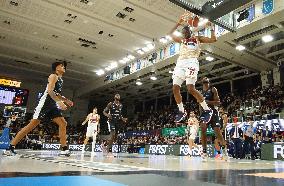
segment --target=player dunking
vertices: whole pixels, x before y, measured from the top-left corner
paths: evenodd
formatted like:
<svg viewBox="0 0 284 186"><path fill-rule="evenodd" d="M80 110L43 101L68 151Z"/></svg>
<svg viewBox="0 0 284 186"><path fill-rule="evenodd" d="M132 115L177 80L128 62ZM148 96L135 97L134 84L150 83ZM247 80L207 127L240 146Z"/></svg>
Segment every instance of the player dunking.
<svg viewBox="0 0 284 186"><path fill-rule="evenodd" d="M192 151L193 147L197 148L198 150L199 148L194 142L195 138L196 139L199 128L199 122L197 118L196 117L195 113L192 111L191 111L189 116L187 129L188 131L188 142L190 150L190 156L192 156Z"/></svg>
<svg viewBox="0 0 284 186"><path fill-rule="evenodd" d="M87 121L88 123L88 125L86 134L86 138L85 138L83 147L82 152L86 151L85 150L85 146L88 142L90 137L94 138L93 139L92 148L92 152L94 152L95 145L96 141L97 134L99 133L99 125L100 115L97 114L97 110L96 106L93 110L93 112L89 114L88 115L85 120L82 124L83 125L85 125Z"/></svg>
<svg viewBox="0 0 284 186"><path fill-rule="evenodd" d="M199 119L206 123L209 122L213 113L208 106L204 98L200 92L196 90L195 86L199 69L199 63L197 58L199 57L201 51L200 44L203 43L212 43L216 41L215 31L212 26L211 31L211 38L200 36L194 36L189 26L183 27L182 31L183 37L177 37L173 34L176 29L183 23L183 19L180 19L176 25L171 32L171 36L175 42L181 43L179 55L172 77L173 81L173 92L177 105L179 109L179 112L176 117L175 122L179 122L183 121L186 116L186 113L182 101L182 97L180 91L181 86L184 81L186 81L186 85L189 93L190 93L196 98L198 103L200 104L204 111Z"/></svg>
<svg viewBox="0 0 284 186"><path fill-rule="evenodd" d="M118 94L116 94L114 98L114 101L109 103L105 109L104 108L103 114L108 118L110 134L111 138L108 142L108 147L107 152L109 152L109 150L112 146L113 142L116 141L118 132L121 127L121 121L126 122L128 118L124 118L122 115L122 110L123 106L120 102L120 95Z"/></svg>
<svg viewBox="0 0 284 186"><path fill-rule="evenodd" d="M226 147L226 142L223 137L221 133L220 126L219 115L217 106L220 105L220 100L217 89L214 87L210 85L209 79L205 77L205 78L202 79L203 88L202 92L205 99L210 108L213 110L213 115L211 119L208 123L203 122L202 121L200 126L201 128L201 138L203 150L202 157L205 161L207 157L207 139L206 132L208 125L209 127L210 124L214 131L215 135L215 136L218 140L219 143L221 143L224 156L225 155L227 155L225 145ZM218 147L217 150L221 151Z"/></svg>
<svg viewBox="0 0 284 186"><path fill-rule="evenodd" d="M40 99L38 104L34 112L33 118L28 125L21 129L17 134L13 140L11 141L9 149L4 154L9 155L16 154L14 150L15 147L22 138L23 138L36 127L39 125L42 120L51 120L56 123L59 127L59 134L61 146L61 150L60 155L64 155L69 156L70 152L68 149L66 142L66 129L67 123L62 114L61 110L66 110L67 108L66 104L71 107L73 106L73 102L61 95L60 95L62 90L63 82L62 77L65 72L67 64L66 62L56 62L52 64L52 71L55 72L51 74L48 79L48 83L44 92L44 93Z"/></svg>

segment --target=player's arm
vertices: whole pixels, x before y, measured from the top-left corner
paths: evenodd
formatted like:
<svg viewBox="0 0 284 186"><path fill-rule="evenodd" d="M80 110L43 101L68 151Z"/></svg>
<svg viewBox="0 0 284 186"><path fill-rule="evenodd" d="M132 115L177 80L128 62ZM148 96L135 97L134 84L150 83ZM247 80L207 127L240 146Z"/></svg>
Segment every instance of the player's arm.
<svg viewBox="0 0 284 186"><path fill-rule="evenodd" d="M223 128L226 128L228 123L228 118L227 114L223 114L223 118L222 116L223 122L223 126L224 124Z"/></svg>
<svg viewBox="0 0 284 186"><path fill-rule="evenodd" d="M68 104L68 106L72 107L73 106L73 102L67 98L59 94L57 94L57 97L61 100L67 104Z"/></svg>
<svg viewBox="0 0 284 186"><path fill-rule="evenodd" d="M111 115L109 113L111 106L112 102L111 101L103 111L103 114L107 117L111 119Z"/></svg>
<svg viewBox="0 0 284 186"><path fill-rule="evenodd" d="M91 115L92 114L88 114L88 115L82 124L83 125L87 124L86 123L89 119Z"/></svg>
<svg viewBox="0 0 284 186"><path fill-rule="evenodd" d="M120 117L123 122L127 122L128 119L123 117L122 113L120 113ZM122 105L121 106L122 108Z"/></svg>
<svg viewBox="0 0 284 186"><path fill-rule="evenodd" d="M213 43L217 41L217 39L215 33L214 26L211 26L211 37L210 38L208 37L201 36L197 36L198 40L202 43ZM211 23L208 24L211 25Z"/></svg>
<svg viewBox="0 0 284 186"><path fill-rule="evenodd" d="M182 23L182 19L181 18L178 22L173 28L170 32L169 34L175 42L180 43L182 42L182 39L181 38L176 36L173 34L176 30Z"/></svg>
<svg viewBox="0 0 284 186"><path fill-rule="evenodd" d="M100 115L98 115L98 122L97 131L99 134L100 130Z"/></svg>
<svg viewBox="0 0 284 186"><path fill-rule="evenodd" d="M216 106L220 105L220 100L217 89L214 87L212 89L213 95L213 99L215 100L211 101L207 101L206 100L207 104L211 105Z"/></svg>
<svg viewBox="0 0 284 186"><path fill-rule="evenodd" d="M51 74L48 79L48 82L47 91L51 98L57 103L60 108L60 109L65 110L67 109L67 107L64 103L57 95L54 91L55 85L56 81L57 83L58 77L58 76L54 74Z"/></svg>

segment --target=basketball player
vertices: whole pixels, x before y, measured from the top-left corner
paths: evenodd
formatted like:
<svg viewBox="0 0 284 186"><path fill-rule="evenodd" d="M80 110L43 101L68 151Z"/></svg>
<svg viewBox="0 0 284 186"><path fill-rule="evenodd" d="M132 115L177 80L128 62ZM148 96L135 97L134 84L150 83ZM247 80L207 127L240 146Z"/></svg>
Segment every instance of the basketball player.
<svg viewBox="0 0 284 186"><path fill-rule="evenodd" d="M88 125L86 134L86 138L85 138L83 147L82 152L86 151L85 150L85 146L88 142L90 137L94 138L93 139L92 148L92 153L95 147L96 139L97 135L99 132L99 125L100 115L97 114L97 110L96 106L93 110L93 112L88 115L85 120L82 124L83 125L85 125L87 121L88 123Z"/></svg>
<svg viewBox="0 0 284 186"><path fill-rule="evenodd" d="M220 107L219 110L219 115L220 127L221 133L224 138L227 138L225 137L226 135L226 128L228 121L227 114L225 112L223 107ZM222 144L222 140L221 142L218 138L215 138L214 141L214 145L216 150L218 154L214 157L217 159L222 159L221 150L220 144Z"/></svg>
<svg viewBox="0 0 284 186"><path fill-rule="evenodd" d="M199 122L196 117L195 113L192 111L191 111L189 116L187 130L188 128L188 141L190 152L190 156L192 156L192 150L194 146L195 148L199 149L199 148L194 142L194 141L196 138L199 128Z"/></svg>
<svg viewBox="0 0 284 186"><path fill-rule="evenodd" d="M124 118L122 115L122 109L123 105L120 102L120 95L118 94L116 94L114 98L114 101L109 103L105 109L104 109L103 113L108 119L110 134L111 138L108 142L108 147L107 151L109 154L109 149L111 148L114 141L116 141L118 132L121 127L121 121L126 122L128 118Z"/></svg>
<svg viewBox="0 0 284 186"><path fill-rule="evenodd" d="M62 77L65 72L67 64L66 62L54 62L52 65L52 69L53 73L48 77L48 83L44 92L34 112L33 118L28 125L21 129L17 134L13 140L11 141L9 149L8 148L4 155L11 155L16 154L14 150L19 141L23 138L36 127L39 125L42 120L51 120L56 123L59 127L59 134L61 146L61 150L60 155L64 155L69 156L71 151L67 148L66 139L66 129L67 123L62 114L62 110L66 110L67 108L66 104L71 107L73 106L73 102L61 95L60 95L62 90L63 82Z"/></svg>
<svg viewBox="0 0 284 186"><path fill-rule="evenodd" d="M191 93L196 99L199 104L200 104L204 111L199 119L207 124L210 120L213 112L208 106L204 98L200 92L195 89L195 84L197 80L197 77L199 69L199 65L198 58L200 54L201 50L200 45L203 43L212 43L217 40L215 34L214 28L212 25L211 32L211 38L200 36L194 36L189 26L183 27L182 31L183 37L178 37L173 34L178 27L183 24L183 20L181 19L172 30L170 35L176 43L181 43L179 55L172 77L173 81L173 92L177 105L179 109L179 112L176 117L175 122L180 122L184 120L186 116L186 113L182 101L182 97L180 91L181 86L184 81L186 81L186 85L189 93Z"/></svg>
<svg viewBox="0 0 284 186"><path fill-rule="evenodd" d="M213 112L213 113L212 117L208 123L204 122L201 122L201 138L203 150L202 157L205 161L207 157L207 140L206 131L208 126L211 125L212 129L214 130L215 136L222 145L223 154L226 155L226 149L225 147L226 143L221 133L220 127L219 114L217 108L218 110L218 105L220 105L220 100L217 89L213 86L211 86L208 78L205 76L202 80L203 88L202 92L205 99L207 103ZM219 149L217 148L217 150L221 150Z"/></svg>

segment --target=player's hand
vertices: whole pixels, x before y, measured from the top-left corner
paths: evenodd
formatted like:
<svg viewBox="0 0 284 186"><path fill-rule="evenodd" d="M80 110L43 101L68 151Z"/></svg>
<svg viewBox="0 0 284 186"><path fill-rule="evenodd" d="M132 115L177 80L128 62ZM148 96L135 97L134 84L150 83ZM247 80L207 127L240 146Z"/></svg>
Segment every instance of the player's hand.
<svg viewBox="0 0 284 186"><path fill-rule="evenodd" d="M112 118L111 114L107 114L107 118L112 119Z"/></svg>
<svg viewBox="0 0 284 186"><path fill-rule="evenodd" d="M67 110L67 106L65 105L63 101L59 101L58 103L57 101L58 108L61 110Z"/></svg>
<svg viewBox="0 0 284 186"><path fill-rule="evenodd" d="M72 101L67 99L65 102L69 107L72 107L74 104Z"/></svg>

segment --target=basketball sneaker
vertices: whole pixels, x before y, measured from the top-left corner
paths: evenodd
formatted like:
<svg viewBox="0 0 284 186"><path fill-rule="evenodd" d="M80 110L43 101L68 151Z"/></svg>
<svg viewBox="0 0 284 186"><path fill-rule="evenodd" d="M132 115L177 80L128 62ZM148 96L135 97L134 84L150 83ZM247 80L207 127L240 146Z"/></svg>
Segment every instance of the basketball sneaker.
<svg viewBox="0 0 284 186"><path fill-rule="evenodd" d="M71 153L67 147L68 146L63 146L65 147L61 147L61 150L59 154L61 156L65 156L69 157L71 154Z"/></svg>
<svg viewBox="0 0 284 186"><path fill-rule="evenodd" d="M14 149L15 149L15 146L11 145L10 144L9 148L3 151L3 155L6 156L12 156L17 154Z"/></svg>
<svg viewBox="0 0 284 186"><path fill-rule="evenodd" d="M175 118L175 121L173 121L177 123L181 122L186 118L187 114L186 112L182 113L184 112L179 111Z"/></svg>

